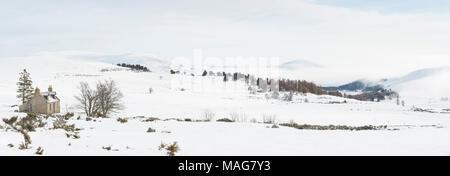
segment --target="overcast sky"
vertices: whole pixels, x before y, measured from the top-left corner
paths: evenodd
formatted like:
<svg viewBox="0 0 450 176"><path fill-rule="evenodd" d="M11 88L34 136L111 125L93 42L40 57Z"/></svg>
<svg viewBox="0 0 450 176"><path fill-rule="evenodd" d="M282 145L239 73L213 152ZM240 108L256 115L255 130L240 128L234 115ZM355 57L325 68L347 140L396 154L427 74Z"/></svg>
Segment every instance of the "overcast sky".
<svg viewBox="0 0 450 176"><path fill-rule="evenodd" d="M341 69L348 74L356 73L358 77L370 76L375 77L395 76L420 68L450 65L450 2L446 0L278 0L225 0L221 1L207 0L194 1L176 0L155 1L147 0L49 0L31 1L27 0L1 1L0 10L0 57L29 55L37 52L73 50L110 53L150 53L167 58L179 56L192 57L193 48L202 48L205 56L223 57L228 56L246 56L279 57L284 60L304 59L334 70Z"/></svg>

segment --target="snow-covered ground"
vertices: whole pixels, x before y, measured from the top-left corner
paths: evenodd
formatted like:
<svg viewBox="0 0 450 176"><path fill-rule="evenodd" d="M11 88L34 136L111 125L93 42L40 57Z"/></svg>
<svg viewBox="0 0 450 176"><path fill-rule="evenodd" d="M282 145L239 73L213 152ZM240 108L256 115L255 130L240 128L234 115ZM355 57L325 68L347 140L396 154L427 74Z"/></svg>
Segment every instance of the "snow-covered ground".
<svg viewBox="0 0 450 176"><path fill-rule="evenodd" d="M84 59L88 54L79 55L72 53L42 53L34 56L0 59L0 117L25 116L25 114L16 112L17 108L10 106L19 104L16 94L16 83L20 72L25 68L30 72L34 85L44 90L51 85L61 100L61 113L76 112L75 117L68 121L81 129L79 139L68 138L63 130L52 130L47 126L30 133L33 149L19 150L18 145L24 140L20 133L0 129L0 155L33 155L38 145L44 149L44 155L165 155L157 149L159 144L177 141L181 149L177 155L450 155L450 114L440 113L414 112L411 107L429 108L441 112L445 109L450 109L450 102L440 100L439 96L427 97L423 95L408 94L401 99L406 101L406 107L398 106L395 99L378 102L365 102L329 96L303 95L294 95L294 100L290 102L266 97L265 93L250 94L247 85L242 81L224 83L221 77L210 76L170 75L167 71L163 73L164 62L154 61L145 63L157 62L157 68L148 66L156 71L149 73L138 73L111 64ZM111 79L117 82L124 95L123 103L127 107L110 118L87 121L81 111L75 108L76 102L74 97L78 92L77 87L81 81L92 83L105 79ZM300 130L288 127L268 128L272 125L261 123L264 116L275 116L278 123L287 123L293 121L299 124L360 126L367 125L387 125L389 129L372 131L312 130ZM215 119L228 118L236 113L242 120L236 123L214 122L188 122L164 119L185 119L202 120L205 111L215 113ZM141 122L148 117L156 117L163 120L149 122ZM129 119L127 123L120 123L116 119L120 117ZM149 127L157 130L153 133L146 133ZM106 150L101 147L111 146L112 150ZM130 57L146 58L132 55L126 55ZM12 143L15 147L11 148L7 145ZM344 101L348 103L332 104ZM149 88L154 89L150 95ZM4 122L0 122L0 126L4 126ZM50 117L49 124L54 120ZM279 97L284 97L283 91ZM104 69L114 71L100 71Z"/></svg>

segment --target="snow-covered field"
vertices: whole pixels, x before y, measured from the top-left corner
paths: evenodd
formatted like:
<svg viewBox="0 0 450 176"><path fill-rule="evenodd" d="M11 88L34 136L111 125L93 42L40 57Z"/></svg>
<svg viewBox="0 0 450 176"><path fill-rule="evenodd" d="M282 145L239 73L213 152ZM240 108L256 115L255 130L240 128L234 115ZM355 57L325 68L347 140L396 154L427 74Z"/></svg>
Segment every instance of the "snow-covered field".
<svg viewBox="0 0 450 176"><path fill-rule="evenodd" d="M61 114L68 112L75 112L75 116L67 123L75 124L77 128L82 128L79 139L68 138L62 129L53 130L48 126L29 133L32 140L32 149L19 150L18 146L24 139L20 133L0 129L0 155L34 155L37 147L42 147L45 155L165 155L163 151L158 150L159 144L177 141L181 149L177 155L450 155L450 114L440 113L415 112L411 110L413 106L432 109L438 112L446 112L442 109L450 109L450 101L440 101L438 96L431 97L417 96L401 97L406 103L406 107L398 106L395 100L388 100L380 102L365 102L329 96L303 95L294 95L294 100L289 102L278 99L266 98L265 93L250 94L244 81L230 82L223 83L222 77L206 76L173 75L159 70L151 73L138 73L107 63L78 59L76 54L47 53L32 56L0 59L0 118L27 115L14 111L18 108L10 106L19 104L16 94L16 84L20 72L25 68L30 72L34 86L45 90L50 84L61 100ZM82 80L92 84L103 79L111 79L117 82L124 95L123 102L126 108L110 118L101 118L87 121L81 110L75 108L76 102L74 96L78 94L77 87ZM301 130L287 127L273 128L268 124L261 123L264 116L275 116L278 123L294 122L299 124L364 126L365 125L387 125L388 129L361 131L327 130ZM237 113L242 121L234 123L216 122L189 122L163 119L184 119L203 120L205 111L215 113L214 119L227 118ZM158 117L159 121L143 122L147 117ZM119 123L116 118L128 118L128 123ZM157 130L153 133L146 133L149 127ZM346 100L345 104L333 104L330 102L342 102ZM49 117L48 124L52 123L53 119ZM111 145L111 150L102 149ZM100 71L105 68L114 71ZM149 88L154 89L150 95ZM4 122L0 122L0 126L4 126ZM14 144L12 148L7 144Z"/></svg>

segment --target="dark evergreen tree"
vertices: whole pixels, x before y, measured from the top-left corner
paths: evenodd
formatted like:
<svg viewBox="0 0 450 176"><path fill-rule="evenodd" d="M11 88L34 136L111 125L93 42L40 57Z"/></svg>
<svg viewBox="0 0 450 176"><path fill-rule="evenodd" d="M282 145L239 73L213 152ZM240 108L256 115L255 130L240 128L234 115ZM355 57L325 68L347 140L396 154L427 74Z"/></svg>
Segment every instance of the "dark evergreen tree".
<svg viewBox="0 0 450 176"><path fill-rule="evenodd" d="M33 92L32 81L29 73L28 73L25 68L20 74L19 82L17 83L18 87L18 88L17 92L19 93L17 96L17 98L21 99L22 103L24 103L24 104L30 100L31 100Z"/></svg>
<svg viewBox="0 0 450 176"><path fill-rule="evenodd" d="M208 74L206 70L205 69L202 75L203 76L207 76L207 74Z"/></svg>

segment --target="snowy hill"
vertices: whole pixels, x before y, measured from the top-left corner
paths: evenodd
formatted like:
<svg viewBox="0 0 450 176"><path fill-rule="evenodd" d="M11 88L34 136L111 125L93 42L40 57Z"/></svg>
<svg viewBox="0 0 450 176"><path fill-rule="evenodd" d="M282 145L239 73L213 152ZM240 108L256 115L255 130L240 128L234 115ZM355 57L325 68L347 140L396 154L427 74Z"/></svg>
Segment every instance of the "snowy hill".
<svg viewBox="0 0 450 176"><path fill-rule="evenodd" d="M16 147L8 147L8 143L18 146L23 139L20 133L0 129L0 155L33 155L38 145L45 149L44 155L165 155L156 149L160 143L178 141L181 147L180 155L422 155L450 155L449 131L450 119L446 113L436 113L416 112L411 110L413 105L408 99L405 107L396 105L395 100L388 100L381 102L365 102L326 95L294 94L291 102L284 99L290 93L281 91L277 99L272 93L257 92L253 94L248 90L248 86L243 80L224 82L222 77L210 76L170 75L166 70L168 65L165 61L145 55L127 54L121 55L73 52L58 52L56 53L41 53L33 56L6 58L0 58L0 73L3 77L0 83L0 117L24 116L27 114L15 112L20 101L16 98L16 84L20 73L24 68L30 72L34 87L45 89L51 84L61 101L61 113L72 112L76 115L67 122L81 128L78 139L67 137L66 131L50 129L54 118L47 118L49 125L30 133L33 143L32 149L20 150ZM74 97L78 92L78 84L84 80L92 85L98 81L112 78L124 94L123 103L126 108L108 118L99 118L89 119L80 109L76 108L77 102ZM374 125L386 125L388 129L377 131L321 130L303 130L282 126L275 128L265 122L268 117L273 118L273 123L291 123L321 125L349 125L353 126ZM137 62L162 72L134 72L126 68L115 66L116 62ZM424 77L418 80L429 79L436 81L437 76L448 81L447 71L442 71L430 77ZM215 122L220 118L238 119L233 123ZM448 103L436 102L439 112L448 107ZM213 121L204 123L205 113L213 114ZM143 120L154 116L162 120L148 122ZM117 118L126 118L129 122L119 123ZM415 80L396 85L411 85ZM112 151L102 149L106 146L112 146ZM157 130L148 134L149 127ZM149 87L154 90L149 94ZM0 121L0 126L6 125Z"/></svg>
<svg viewBox="0 0 450 176"><path fill-rule="evenodd" d="M164 73L169 72L170 68L170 61L167 59L151 54L126 53L124 54L113 54L95 53L91 52L69 51L59 52L53 54L58 54L70 59L89 61L108 63L114 65L120 63L135 64L139 64L148 68L153 72Z"/></svg>
<svg viewBox="0 0 450 176"><path fill-rule="evenodd" d="M401 95L410 96L436 98L446 97L450 96L450 84L449 80L450 76L450 67L440 67L438 68L431 68L419 70L410 73L404 76L397 78L390 79L383 83L385 87L400 92Z"/></svg>

